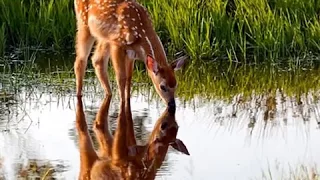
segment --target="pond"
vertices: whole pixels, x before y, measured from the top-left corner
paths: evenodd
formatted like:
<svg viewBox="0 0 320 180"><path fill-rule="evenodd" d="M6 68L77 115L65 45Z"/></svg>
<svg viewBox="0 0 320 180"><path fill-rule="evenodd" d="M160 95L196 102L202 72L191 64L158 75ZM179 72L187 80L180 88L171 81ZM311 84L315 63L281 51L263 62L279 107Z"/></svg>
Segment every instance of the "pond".
<svg viewBox="0 0 320 180"><path fill-rule="evenodd" d="M180 127L177 137L183 141L190 152L190 156L184 155L170 148L165 161L158 173L156 179L265 179L319 179L320 167L320 106L317 71L304 72L288 76L270 73L263 76L265 81L260 80L260 70L254 71L247 70L238 76L234 76L233 86L239 85L239 79L249 79L245 82L257 81L258 86L247 84L232 90L218 80L213 82L215 91L210 85L198 84L193 86L202 86L209 91L200 93L196 90L192 96L184 97L183 92L191 92L187 85L179 86L181 92L177 99L176 119ZM75 129L75 113L76 99L74 91L74 79L61 77L58 82L49 80L45 75L37 77L19 76L19 72L9 74L3 73L0 83L0 179L27 179L47 177L54 179L77 179L80 167L77 133ZM131 101L132 111L138 143L145 143L155 123L165 108L163 103L157 97L150 84L135 83ZM94 76L88 76L85 82L83 102L86 117L90 128L103 99L103 92L99 84ZM109 115L112 133L115 129L118 106L118 97L115 84L113 84L114 95L110 106ZM226 77L224 81L230 82L230 78ZM298 84L304 84L304 86L298 88ZM19 87L15 84L19 80ZM186 84L191 82L180 82Z"/></svg>

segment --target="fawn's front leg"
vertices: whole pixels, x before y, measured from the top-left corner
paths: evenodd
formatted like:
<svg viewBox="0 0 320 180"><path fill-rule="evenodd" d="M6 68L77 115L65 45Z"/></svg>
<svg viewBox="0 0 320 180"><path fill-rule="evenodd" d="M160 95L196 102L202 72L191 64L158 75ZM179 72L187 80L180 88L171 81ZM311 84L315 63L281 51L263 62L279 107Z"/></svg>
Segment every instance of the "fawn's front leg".
<svg viewBox="0 0 320 180"><path fill-rule="evenodd" d="M128 147L136 145L136 141L135 137L133 121L132 119L131 106L130 100L131 94L131 83L134 67L134 63L135 61L127 56L126 57L126 75L127 75L125 91L125 108L127 127L126 133L127 139L127 145Z"/></svg>
<svg viewBox="0 0 320 180"><path fill-rule="evenodd" d="M120 109L117 122L117 128L114 137L112 151L112 162L116 164L125 164L127 160L128 154L127 142L126 135L126 131L127 125L126 121L125 104L125 87L127 78L126 71L125 56L125 52L123 48L118 46L112 45L111 44L110 49L112 62L114 69L120 97Z"/></svg>
<svg viewBox="0 0 320 180"><path fill-rule="evenodd" d="M99 144L99 147L100 157L111 157L111 153L113 138L109 130L108 121L108 115L111 99L111 98L112 97L108 96L104 98L100 108L96 116L96 118L94 124L94 131L96 135L97 140Z"/></svg>
<svg viewBox="0 0 320 180"><path fill-rule="evenodd" d="M81 166L80 171L79 179L86 179L91 176L90 175L90 171L94 163L98 158L98 157L94 149L91 138L88 132L87 125L83 109L82 97L78 97L77 99L76 116L76 126L78 134L79 142L79 146Z"/></svg>

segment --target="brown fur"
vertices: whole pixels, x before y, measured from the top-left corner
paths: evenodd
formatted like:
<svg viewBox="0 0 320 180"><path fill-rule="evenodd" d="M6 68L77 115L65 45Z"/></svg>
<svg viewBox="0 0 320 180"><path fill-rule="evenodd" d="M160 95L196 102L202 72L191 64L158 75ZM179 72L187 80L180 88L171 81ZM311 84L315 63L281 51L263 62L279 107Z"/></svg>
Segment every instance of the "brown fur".
<svg viewBox="0 0 320 180"><path fill-rule="evenodd" d="M120 97L124 102L125 96L130 98L130 85L132 77L134 60L139 59L145 62L149 75L157 91L163 100L167 103L174 98L176 84L177 84L174 71L180 68L183 63L179 63L181 66L172 67L179 61L177 60L170 64L168 63L164 49L160 40L154 29L149 15L146 9L134 0L84 0L75 0L75 11L77 19L76 52L76 59L74 64L74 68L76 77L76 86L77 96L82 96L83 79L85 75L85 71L89 54L95 41L97 41L96 49L92 59L96 74L107 96L111 96L111 91L107 71L108 61L110 56L115 70L120 93ZM159 88L162 81L169 89L164 93ZM151 67L147 65L147 56L150 56L155 66ZM128 57L128 51L133 52L133 57ZM129 90L124 94L124 88ZM180 59L179 62L184 62L184 59ZM156 73L157 69L162 70Z"/></svg>
<svg viewBox="0 0 320 180"><path fill-rule="evenodd" d="M159 72L160 73L162 78L165 79L166 79L167 85L171 88L175 88L175 87L177 83L174 72L172 71L171 67L164 67L160 69Z"/></svg>
<svg viewBox="0 0 320 180"><path fill-rule="evenodd" d="M76 58L74 64L74 68L76 79L76 92L78 97L82 97L82 89L88 57L95 41L97 42L95 50L92 57L92 63L94 67L96 76L104 90L107 98L112 96L107 69L110 56L115 73L117 85L119 89L120 101L120 109L119 118L127 122L128 128L127 132L122 134L127 136L127 145L135 144L134 133L132 123L130 100L131 83L135 59L140 59L144 61L155 88L162 99L167 103L174 101L176 86L176 81L174 71L178 69L182 66L184 59L180 59L170 64L167 63L166 55L161 42L152 26L152 22L146 9L134 0L75 0L75 11L77 22L76 45ZM166 87L165 91L160 89L160 84ZM149 61L154 66L149 66Z"/></svg>
<svg viewBox="0 0 320 180"><path fill-rule="evenodd" d="M79 179L84 180L125 179L123 180L142 179L154 179L158 169L160 168L164 160L170 145L177 150L185 154L189 155L189 153L182 141L176 139L178 128L174 113L167 108L157 121L146 145L139 146L135 144L131 146L126 145L127 139L126 132L134 129L132 127L128 127L127 122L119 117L117 121L117 129L113 138L108 129L108 111L110 104L110 97L105 98L97 114L94 124L94 130L99 146L99 156L96 152L93 147L88 131L82 103L82 98L78 97L76 113L76 126L79 137L80 161L81 162L79 175Z"/></svg>

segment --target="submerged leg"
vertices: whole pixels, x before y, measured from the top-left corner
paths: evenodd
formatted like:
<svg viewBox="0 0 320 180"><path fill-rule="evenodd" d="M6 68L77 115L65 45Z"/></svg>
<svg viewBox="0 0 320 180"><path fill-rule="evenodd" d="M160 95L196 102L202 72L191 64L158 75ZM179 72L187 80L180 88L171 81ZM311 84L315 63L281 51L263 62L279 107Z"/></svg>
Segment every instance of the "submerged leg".
<svg viewBox="0 0 320 180"><path fill-rule="evenodd" d="M110 48L112 62L114 69L120 97L120 110L117 122L118 123L114 137L113 145L112 150L112 162L117 164L120 163L125 163L127 159L128 155L128 150L126 141L126 128L127 124L126 123L125 102L125 88L126 80L127 78L125 68L126 70L125 57L125 52L121 47L115 46L111 46L111 50Z"/></svg>
<svg viewBox="0 0 320 180"><path fill-rule="evenodd" d="M128 55L126 58L126 75L127 75L125 91L125 104L127 128L126 132L127 140L127 146L129 147L135 145L136 145L136 141L135 137L134 128L132 117L130 100L131 94L131 83L134 67L134 61L133 59L129 59Z"/></svg>
<svg viewBox="0 0 320 180"><path fill-rule="evenodd" d="M111 134L109 130L108 121L108 116L109 108L111 100L111 97L105 97L103 101L99 110L96 116L96 118L94 124L94 131L96 135L97 140L99 144L100 157L111 157L111 152L113 139Z"/></svg>
<svg viewBox="0 0 320 180"><path fill-rule="evenodd" d="M92 167L94 163L98 158L98 157L94 149L91 138L88 132L87 125L83 109L83 105L81 97L78 97L77 103L76 114L76 126L78 134L79 142L80 160L81 162L80 177L90 177L90 170Z"/></svg>

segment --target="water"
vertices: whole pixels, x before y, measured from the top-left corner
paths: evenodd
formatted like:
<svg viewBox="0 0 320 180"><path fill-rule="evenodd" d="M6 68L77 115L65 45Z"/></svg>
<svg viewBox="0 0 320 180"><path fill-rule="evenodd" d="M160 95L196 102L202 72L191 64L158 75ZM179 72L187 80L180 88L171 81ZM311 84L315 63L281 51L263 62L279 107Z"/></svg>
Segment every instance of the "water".
<svg viewBox="0 0 320 180"><path fill-rule="evenodd" d="M299 96L285 94L278 89L274 94L268 92L256 94L252 93L249 97L243 97L241 91L237 95L232 95L230 99L218 97L208 99L202 96L195 95L193 99L185 100L177 97L177 107L176 118L180 127L178 136L186 145L191 155L186 156L170 149L166 159L158 174L157 179L181 180L194 179L198 180L215 179L303 179L315 177L320 174L320 142L320 104L318 90L309 90ZM74 93L73 78L61 84L45 84L38 82L32 86L10 87L9 81L1 80L0 89L6 89L7 95L0 95L0 178L5 180L41 178L47 173L49 177L56 179L77 179L79 171L79 154L77 136L75 129L75 111L76 99ZM136 133L138 143L144 143L148 137L157 119L165 108L162 102L152 98L151 86L134 92L131 99ZM85 94L83 99L86 117L90 128L102 101L102 90L94 78L86 81ZM109 113L112 132L115 128L115 121L118 111L118 100L117 91L115 90ZM63 91L65 85L69 85L70 90ZM53 91L53 87L62 91Z"/></svg>

